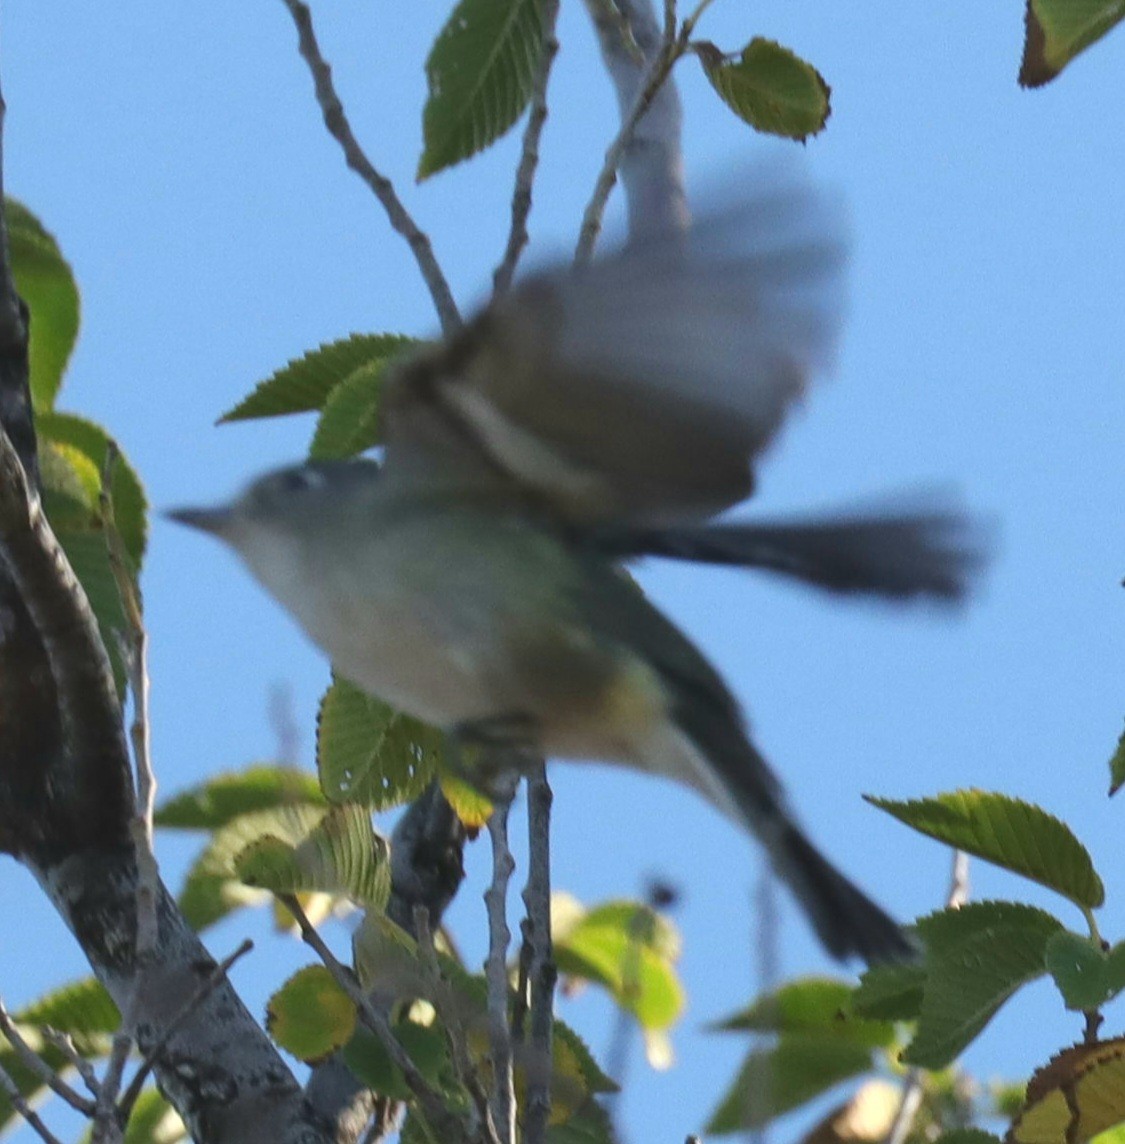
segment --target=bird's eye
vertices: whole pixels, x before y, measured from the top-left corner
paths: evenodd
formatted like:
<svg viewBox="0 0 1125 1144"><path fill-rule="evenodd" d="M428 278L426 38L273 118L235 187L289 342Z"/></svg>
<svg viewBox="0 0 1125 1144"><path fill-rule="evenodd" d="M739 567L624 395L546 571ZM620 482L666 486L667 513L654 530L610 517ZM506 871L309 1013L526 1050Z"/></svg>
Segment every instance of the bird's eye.
<svg viewBox="0 0 1125 1144"><path fill-rule="evenodd" d="M278 490L285 493L294 494L318 487L324 482L323 474L317 470L306 467L288 469L280 474L276 478Z"/></svg>

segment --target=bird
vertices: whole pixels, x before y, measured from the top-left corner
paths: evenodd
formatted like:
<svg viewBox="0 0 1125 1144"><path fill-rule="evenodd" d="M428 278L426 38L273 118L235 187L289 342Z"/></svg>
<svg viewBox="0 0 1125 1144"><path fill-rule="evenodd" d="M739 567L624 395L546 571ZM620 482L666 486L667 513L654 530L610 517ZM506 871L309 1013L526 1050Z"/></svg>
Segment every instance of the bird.
<svg viewBox="0 0 1125 1144"><path fill-rule="evenodd" d="M262 475L224 506L172 510L171 518L224 541L330 659L336 672L369 693L467 743L536 756L623 765L683 782L756 837L831 956L877 963L914 957L916 947L892 917L824 856L799 823L728 686L697 647L643 594L628 569L646 556L762 569L841 595L961 601L984 558L975 527L962 510L939 506L756 522L717 519L753 494L758 462L816 376L828 372L840 332L846 243L835 203L803 178L765 178L737 204L705 213L686 234L649 235L582 267L547 265L483 306L462 327L389 365L378 405L384 435L379 456L291 465Z"/></svg>

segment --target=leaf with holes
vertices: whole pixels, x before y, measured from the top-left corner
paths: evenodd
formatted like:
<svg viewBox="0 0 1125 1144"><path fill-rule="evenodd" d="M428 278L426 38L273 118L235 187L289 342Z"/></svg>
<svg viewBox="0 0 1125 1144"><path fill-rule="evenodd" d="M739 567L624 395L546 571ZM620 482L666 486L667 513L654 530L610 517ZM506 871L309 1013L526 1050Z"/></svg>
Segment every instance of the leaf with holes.
<svg viewBox="0 0 1125 1144"><path fill-rule="evenodd" d="M401 713L337 676L322 699L318 716L317 739L317 763L321 786L330 802L359 802L377 811L417 798L433 777L445 742L441 732Z"/></svg>
<svg viewBox="0 0 1125 1144"><path fill-rule="evenodd" d="M956 791L921 800L897 801L865 796L868 801L922 833L1019 874L1060 893L1082 908L1096 908L1104 902L1104 885L1094 869L1089 853L1065 824L1037 806L1000 794L971 789Z"/></svg>
<svg viewBox="0 0 1125 1144"><path fill-rule="evenodd" d="M461 161L489 146L515 123L528 105L543 44L542 0L460 0L437 38L426 62L428 96L423 115L424 146L417 173L419 181Z"/></svg>

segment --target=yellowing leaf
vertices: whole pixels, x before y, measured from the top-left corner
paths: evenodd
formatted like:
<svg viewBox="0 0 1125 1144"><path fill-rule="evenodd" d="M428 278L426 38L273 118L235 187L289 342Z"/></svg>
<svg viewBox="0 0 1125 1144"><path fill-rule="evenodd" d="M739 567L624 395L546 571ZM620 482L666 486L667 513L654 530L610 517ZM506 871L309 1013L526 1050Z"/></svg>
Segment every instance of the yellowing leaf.
<svg viewBox="0 0 1125 1144"><path fill-rule="evenodd" d="M325 967L313 965L299 971L272 996L267 1007L267 1027L271 1035L280 1046L307 1063L313 1063L326 1057L351 1039L356 1027L356 1010L354 1004Z"/></svg>

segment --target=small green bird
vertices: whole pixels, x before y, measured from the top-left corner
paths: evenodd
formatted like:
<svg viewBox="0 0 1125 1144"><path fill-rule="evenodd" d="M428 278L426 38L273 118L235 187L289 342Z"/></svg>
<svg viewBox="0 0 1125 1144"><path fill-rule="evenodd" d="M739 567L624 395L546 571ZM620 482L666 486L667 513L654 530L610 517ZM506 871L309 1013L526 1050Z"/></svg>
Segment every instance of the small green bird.
<svg viewBox="0 0 1125 1144"><path fill-rule="evenodd" d="M331 659L338 674L404 711L460 736L524 747L546 756L622 764L685 782L756 835L831 954L872 962L908 956L914 951L893 920L822 856L789 814L778 780L750 740L738 705L713 667L622 571L626 561L648 555L770 569L836 592L958 599L982 556L967 521L953 511L933 511L774 524L715 524L710 518L751 494L756 460L813 374L827 365L836 339L844 250L834 213L805 185L792 181L765 187L744 209L704 219L688 236L646 240L576 272L563 267L540 273L479 313L464 329L389 369L380 408L385 440L383 459L309 464L267 473L225 508L176 510L170 516L226 541Z"/></svg>

